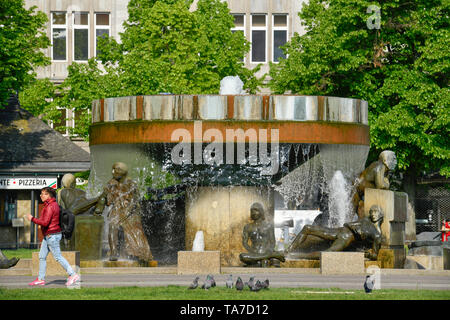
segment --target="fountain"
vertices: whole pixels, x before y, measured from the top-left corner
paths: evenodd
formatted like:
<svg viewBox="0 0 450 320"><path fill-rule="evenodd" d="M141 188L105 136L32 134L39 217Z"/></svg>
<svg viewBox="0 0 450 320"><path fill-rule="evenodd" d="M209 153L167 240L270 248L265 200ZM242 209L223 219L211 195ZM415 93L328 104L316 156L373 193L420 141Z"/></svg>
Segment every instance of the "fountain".
<svg viewBox="0 0 450 320"><path fill-rule="evenodd" d="M222 266L241 266L239 255L245 251L242 242L242 229L249 221L249 210L253 203L259 203L264 207L267 221L273 223L275 210L284 208L289 203L290 209L321 210L320 224L340 223L353 220L354 216L348 215L337 220L334 208L340 196L332 191L343 191L343 185L350 185L364 168L369 148L369 129L367 119L367 102L361 100L335 97L289 95L237 95L163 95L108 98L94 101L92 109L92 124L90 130L91 170L88 193L92 198L100 195L111 175L111 165L117 161L128 164L130 177L137 185L143 207L142 224L155 259L161 263L174 264L178 250L191 250L197 231L203 231L205 250L220 250ZM281 196L282 203L274 201Z"/></svg>

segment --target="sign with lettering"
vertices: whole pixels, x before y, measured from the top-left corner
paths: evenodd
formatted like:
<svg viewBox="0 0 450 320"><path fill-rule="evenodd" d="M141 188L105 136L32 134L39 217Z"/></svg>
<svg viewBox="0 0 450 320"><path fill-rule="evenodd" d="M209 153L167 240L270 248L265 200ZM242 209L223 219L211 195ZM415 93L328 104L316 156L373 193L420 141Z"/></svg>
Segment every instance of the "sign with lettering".
<svg viewBox="0 0 450 320"><path fill-rule="evenodd" d="M4 177L0 176L0 189L40 189L46 187L50 187L57 190L57 177Z"/></svg>

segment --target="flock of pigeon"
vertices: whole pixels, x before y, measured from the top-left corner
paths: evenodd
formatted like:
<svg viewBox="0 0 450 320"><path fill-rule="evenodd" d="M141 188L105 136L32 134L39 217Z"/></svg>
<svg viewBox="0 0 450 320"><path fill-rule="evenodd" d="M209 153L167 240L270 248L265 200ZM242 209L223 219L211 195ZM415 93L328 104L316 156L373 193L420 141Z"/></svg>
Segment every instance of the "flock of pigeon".
<svg viewBox="0 0 450 320"><path fill-rule="evenodd" d="M240 276L234 285L231 273L225 283L226 287L232 290L233 286L237 289L235 290L241 291L248 286L250 290L256 292L262 289L268 289L269 285L269 278L262 282L258 279L255 283L255 277L250 277L249 281L244 283ZM375 284L375 279L371 276L367 275L364 284L364 288L366 293L371 293L374 288ZM216 282L213 276L209 274L206 278L201 288L207 290L211 288L216 286ZM195 289L199 286L198 282L200 278L197 276L190 285L187 289Z"/></svg>
<svg viewBox="0 0 450 320"><path fill-rule="evenodd" d="M246 286L252 291L256 292L262 289L268 289L269 285L269 278L262 282L259 280L255 281L255 277L250 277L249 281L244 283L240 276L238 277L236 283L234 284L231 273L225 283L226 287L230 289L234 286L238 291L242 291ZM213 276L209 274L206 278L201 288L207 290L211 288L216 286L216 282ZM198 281L201 278L197 276L190 285L187 289L196 289L199 285Z"/></svg>

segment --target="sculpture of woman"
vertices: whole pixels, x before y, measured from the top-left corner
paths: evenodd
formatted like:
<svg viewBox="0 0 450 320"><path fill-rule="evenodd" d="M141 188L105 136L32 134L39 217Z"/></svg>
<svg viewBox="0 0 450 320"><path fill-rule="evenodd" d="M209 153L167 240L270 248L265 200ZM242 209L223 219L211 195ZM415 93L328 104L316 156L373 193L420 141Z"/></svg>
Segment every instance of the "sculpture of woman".
<svg viewBox="0 0 450 320"><path fill-rule="evenodd" d="M274 251L275 245L274 226L266 221L263 206L259 203L255 203L251 206L250 213L250 217L252 221L244 226L242 237L242 243L244 247L249 253L241 253L239 257L242 262L247 265L266 266L277 264L274 260L285 261L284 254L281 252Z"/></svg>

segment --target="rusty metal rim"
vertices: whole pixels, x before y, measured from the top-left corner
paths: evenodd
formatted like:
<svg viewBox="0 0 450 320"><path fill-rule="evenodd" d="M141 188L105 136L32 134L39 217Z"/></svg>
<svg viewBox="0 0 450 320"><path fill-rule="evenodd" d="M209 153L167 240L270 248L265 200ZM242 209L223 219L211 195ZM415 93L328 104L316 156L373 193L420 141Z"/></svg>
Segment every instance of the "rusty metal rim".
<svg viewBox="0 0 450 320"><path fill-rule="evenodd" d="M181 139L173 141L172 134L176 129L184 129L194 141L196 132L194 130L195 123L201 123L201 138L208 129L216 129L222 133L223 142L235 142L226 140L226 129L236 130L241 129L245 131L249 129L257 130L262 129L267 129L267 143L272 140L272 129L278 129L278 143L309 143L332 144L370 145L369 126L360 124L336 122L312 121L241 121L237 120L227 121L208 120L198 121L189 120L179 121L166 121L162 120L146 121L105 122L92 124L90 130L90 145L113 144L158 143L179 143ZM206 144L211 141L203 140ZM266 142L261 139L257 142Z"/></svg>

